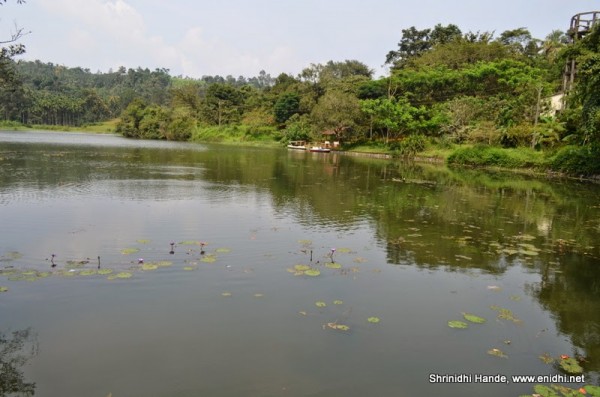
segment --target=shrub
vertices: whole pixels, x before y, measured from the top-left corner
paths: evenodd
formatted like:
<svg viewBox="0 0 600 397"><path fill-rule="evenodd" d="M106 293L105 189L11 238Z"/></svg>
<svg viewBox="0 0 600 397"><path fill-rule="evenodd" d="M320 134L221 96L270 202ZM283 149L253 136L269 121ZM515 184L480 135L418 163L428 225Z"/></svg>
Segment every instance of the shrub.
<svg viewBox="0 0 600 397"><path fill-rule="evenodd" d="M600 144L594 144L596 145L584 146L566 146L560 149L550 160L550 168L553 170L570 174L583 175L600 175Z"/></svg>
<svg viewBox="0 0 600 397"><path fill-rule="evenodd" d="M527 148L511 149L506 149L480 145L472 147L463 147L456 150L449 156L447 160L449 164L467 165L476 166L493 166L505 168L524 168L542 166L544 162L543 154Z"/></svg>
<svg viewBox="0 0 600 397"><path fill-rule="evenodd" d="M410 135L404 139L398 142L395 142L390 145L390 149L394 152L394 157L411 157L415 155L415 154L424 150L426 146L426 139L423 135L419 134Z"/></svg>

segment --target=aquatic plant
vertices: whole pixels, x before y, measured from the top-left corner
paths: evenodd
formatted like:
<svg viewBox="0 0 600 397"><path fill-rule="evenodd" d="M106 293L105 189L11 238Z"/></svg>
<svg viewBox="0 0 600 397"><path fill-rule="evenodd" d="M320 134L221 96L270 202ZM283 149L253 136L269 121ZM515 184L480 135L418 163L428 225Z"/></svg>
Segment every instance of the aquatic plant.
<svg viewBox="0 0 600 397"><path fill-rule="evenodd" d="M450 321L448 321L448 326L451 328L463 329L468 328L468 324L462 321L454 320Z"/></svg>
<svg viewBox="0 0 600 397"><path fill-rule="evenodd" d="M559 362L558 363L560 368L567 373L575 375L583 373L583 369L576 359L571 357L566 356L562 356Z"/></svg>
<svg viewBox="0 0 600 397"><path fill-rule="evenodd" d="M120 251L122 255L128 255L136 253L140 251L138 248L125 248Z"/></svg>
<svg viewBox="0 0 600 397"><path fill-rule="evenodd" d="M462 313L464 318L468 321L474 323L479 323L479 324L487 322L486 321L486 319L469 313Z"/></svg>
<svg viewBox="0 0 600 397"><path fill-rule="evenodd" d="M325 266L332 269L341 269L342 267L342 265L336 262L329 262L331 263L326 263Z"/></svg>
<svg viewBox="0 0 600 397"><path fill-rule="evenodd" d="M132 277L133 275L132 273L128 272L120 272L116 274L112 274L107 277L108 280L123 279L127 279Z"/></svg>
<svg viewBox="0 0 600 397"><path fill-rule="evenodd" d="M549 386L539 384L534 386L534 394L520 396L523 397L572 397L579 396L600 397L600 387L592 385L586 385L578 389L573 389L565 386L553 384Z"/></svg>
<svg viewBox="0 0 600 397"><path fill-rule="evenodd" d="M343 304L343 301L341 300L334 300L333 303L335 305L339 305Z"/></svg>
<svg viewBox="0 0 600 397"><path fill-rule="evenodd" d="M380 318L376 317L370 317L366 320L370 323L378 323L380 322Z"/></svg>
<svg viewBox="0 0 600 397"><path fill-rule="evenodd" d="M8 287L0 287L0 293L7 292L9 290Z"/></svg>
<svg viewBox="0 0 600 397"><path fill-rule="evenodd" d="M320 270L312 268L310 269L305 271L304 273L306 276L315 277L320 275L321 274Z"/></svg>
<svg viewBox="0 0 600 397"><path fill-rule="evenodd" d="M493 348L489 350L486 352L490 355L491 355L502 358L508 358L508 356L501 351L502 350L495 348Z"/></svg>
<svg viewBox="0 0 600 397"><path fill-rule="evenodd" d="M320 308L323 308L327 306L328 305L324 302L322 301L318 301L314 303L316 304L315 305Z"/></svg>

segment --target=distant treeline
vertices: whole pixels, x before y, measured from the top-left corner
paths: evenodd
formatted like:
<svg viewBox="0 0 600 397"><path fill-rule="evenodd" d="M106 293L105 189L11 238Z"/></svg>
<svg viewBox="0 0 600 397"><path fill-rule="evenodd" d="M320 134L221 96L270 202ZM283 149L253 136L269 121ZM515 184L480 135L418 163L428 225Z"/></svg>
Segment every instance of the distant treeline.
<svg viewBox="0 0 600 397"><path fill-rule="evenodd" d="M598 28L575 42L562 31L552 31L545 39L535 39L525 27L506 31L496 37L490 32L463 32L455 25L438 25L430 29L404 28L397 48L381 56L391 68L389 76L374 79L372 70L358 60L330 61L324 64L311 64L295 76L283 73L274 78L264 71L255 77L211 76L195 79L170 76L167 69L120 69L103 73L40 62L11 62L12 78L0 88L0 117L26 124L53 124L75 126L119 117L118 131L129 137L182 140L198 137L206 129L241 130L251 139L298 140L318 140L324 130L347 143L378 142L393 148L408 142L417 149L425 139L446 143L469 143L515 147L550 148L572 143L587 145L600 141L600 81L599 77L600 42ZM555 116L546 98L561 91L564 67L568 59L577 60L578 72L575 88L567 98L567 109Z"/></svg>

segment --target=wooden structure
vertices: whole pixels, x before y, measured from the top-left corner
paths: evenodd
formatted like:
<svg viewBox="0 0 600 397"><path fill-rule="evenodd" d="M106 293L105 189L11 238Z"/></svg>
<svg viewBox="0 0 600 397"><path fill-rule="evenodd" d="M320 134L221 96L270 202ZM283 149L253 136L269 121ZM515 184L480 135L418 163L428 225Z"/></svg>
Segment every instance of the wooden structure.
<svg viewBox="0 0 600 397"><path fill-rule="evenodd" d="M600 11L590 11L592 12L579 13L572 17L569 30L567 32L572 42L576 42L585 36L600 19ZM563 80L563 93L567 95L573 87L574 82L577 71L575 59L568 59L564 69Z"/></svg>

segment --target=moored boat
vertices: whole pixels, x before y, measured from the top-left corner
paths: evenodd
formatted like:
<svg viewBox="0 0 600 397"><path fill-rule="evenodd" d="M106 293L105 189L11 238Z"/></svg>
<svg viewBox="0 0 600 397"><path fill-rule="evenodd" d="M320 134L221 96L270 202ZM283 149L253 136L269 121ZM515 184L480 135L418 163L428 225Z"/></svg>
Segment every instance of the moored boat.
<svg viewBox="0 0 600 397"><path fill-rule="evenodd" d="M304 141L290 141L290 142L287 146L288 149L302 150L306 150L307 149L306 142Z"/></svg>

